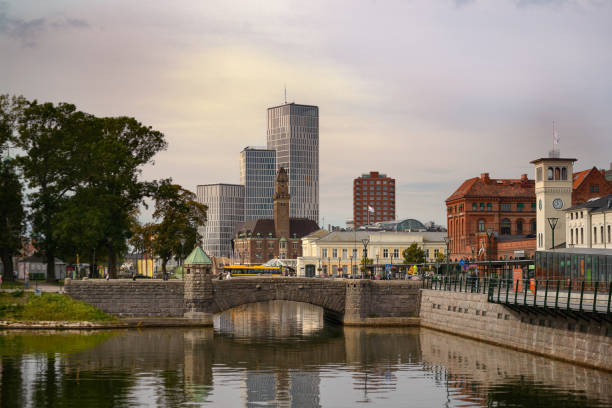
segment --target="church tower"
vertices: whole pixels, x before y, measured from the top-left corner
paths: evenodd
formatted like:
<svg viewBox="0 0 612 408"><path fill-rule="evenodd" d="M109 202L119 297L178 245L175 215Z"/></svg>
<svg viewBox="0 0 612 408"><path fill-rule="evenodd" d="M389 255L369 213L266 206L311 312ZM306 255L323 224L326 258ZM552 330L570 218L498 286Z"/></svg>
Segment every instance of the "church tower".
<svg viewBox="0 0 612 408"><path fill-rule="evenodd" d="M573 164L577 159L569 158L550 157L537 159L531 162L535 167L535 180L537 236L537 251L548 250L566 242L565 215L564 210L572 206L573 177Z"/></svg>
<svg viewBox="0 0 612 408"><path fill-rule="evenodd" d="M285 169L281 167L278 172L276 180L274 199L274 216L275 234L277 238L290 238L290 227L289 210L290 198L288 182L289 182L289 178Z"/></svg>

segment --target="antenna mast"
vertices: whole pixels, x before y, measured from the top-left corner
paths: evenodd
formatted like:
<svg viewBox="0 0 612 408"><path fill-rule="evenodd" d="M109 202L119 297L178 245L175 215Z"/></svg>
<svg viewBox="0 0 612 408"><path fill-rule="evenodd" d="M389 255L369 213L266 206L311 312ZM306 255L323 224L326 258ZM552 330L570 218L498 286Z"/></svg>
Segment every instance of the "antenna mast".
<svg viewBox="0 0 612 408"><path fill-rule="evenodd" d="M284 86L284 103L287 104L287 99L286 84Z"/></svg>

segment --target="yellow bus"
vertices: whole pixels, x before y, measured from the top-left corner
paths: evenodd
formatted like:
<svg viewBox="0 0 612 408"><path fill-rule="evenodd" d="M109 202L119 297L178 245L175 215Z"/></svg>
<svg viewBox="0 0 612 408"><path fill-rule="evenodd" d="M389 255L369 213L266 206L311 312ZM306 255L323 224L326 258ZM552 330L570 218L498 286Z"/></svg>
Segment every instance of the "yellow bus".
<svg viewBox="0 0 612 408"><path fill-rule="evenodd" d="M225 275L228 271L233 276L282 276L282 272L281 267L271 266L257 266L235 265L231 265L227 266L224 266L223 270Z"/></svg>

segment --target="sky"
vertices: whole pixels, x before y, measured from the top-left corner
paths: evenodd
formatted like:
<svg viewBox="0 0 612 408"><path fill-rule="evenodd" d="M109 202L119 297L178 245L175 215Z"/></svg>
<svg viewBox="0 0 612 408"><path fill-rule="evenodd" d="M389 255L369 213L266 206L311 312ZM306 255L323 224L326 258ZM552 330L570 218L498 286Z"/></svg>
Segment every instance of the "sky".
<svg viewBox="0 0 612 408"><path fill-rule="evenodd" d="M612 157L612 0L482 0L324 1L261 0L255 1L65 0L0 0L0 93L21 94L31 100L74 103L79 109L100 116L128 115L164 133L169 145L142 174L149 179L168 177L194 192L198 183L239 183L239 152L245 147L266 145L266 108L283 103L285 86L289 101L320 106L320 223L342 225L352 216L352 179L370 171L379 171L396 179L396 216L445 224L445 200L466 179L487 171L492 178L519 178L523 172L533 179L532 159L546 156L552 145L552 122L556 122L562 156L577 158L576 169L609 168Z"/></svg>

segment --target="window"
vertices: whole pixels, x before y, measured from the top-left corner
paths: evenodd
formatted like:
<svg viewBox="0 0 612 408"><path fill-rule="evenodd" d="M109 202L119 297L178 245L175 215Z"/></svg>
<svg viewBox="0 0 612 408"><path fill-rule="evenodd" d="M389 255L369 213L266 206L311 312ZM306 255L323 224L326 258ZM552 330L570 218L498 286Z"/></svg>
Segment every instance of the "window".
<svg viewBox="0 0 612 408"><path fill-rule="evenodd" d="M384 248L383 251L383 258L388 258L389 252L387 248Z"/></svg>
<svg viewBox="0 0 612 408"><path fill-rule="evenodd" d="M599 185L597 184L591 184L590 187L590 192L594 192L595 193L599 192Z"/></svg>
<svg viewBox="0 0 612 408"><path fill-rule="evenodd" d="M542 168L540 167L539 166L536 170L536 179L537 181L541 181L542 179Z"/></svg>
<svg viewBox="0 0 612 408"><path fill-rule="evenodd" d="M509 203L502 203L500 206L501 211L511 211L511 204Z"/></svg>
<svg viewBox="0 0 612 408"><path fill-rule="evenodd" d="M298 247L298 246L297 242L294 242L293 245L293 249L297 249Z"/></svg>
<svg viewBox="0 0 612 408"><path fill-rule="evenodd" d="M492 211L492 203L487 203L487 211Z"/></svg>
<svg viewBox="0 0 612 408"><path fill-rule="evenodd" d="M342 250L342 259L348 259L348 249L344 248Z"/></svg>
<svg viewBox="0 0 612 408"><path fill-rule="evenodd" d="M434 258L438 258L437 257L439 253L439 249L434 249Z"/></svg>
<svg viewBox="0 0 612 408"><path fill-rule="evenodd" d="M562 167L561 170L561 179L563 180L567 180L567 169L566 167Z"/></svg>
<svg viewBox="0 0 612 408"><path fill-rule="evenodd" d="M549 180L553 180L554 178L554 171L552 167L548 167L547 172L547 179Z"/></svg>
<svg viewBox="0 0 612 408"><path fill-rule="evenodd" d="M477 211L477 203L473 203L472 205L472 209L473 211Z"/></svg>
<svg viewBox="0 0 612 408"><path fill-rule="evenodd" d="M580 229L580 238L581 244L584 244L584 231L582 227Z"/></svg>
<svg viewBox="0 0 612 408"><path fill-rule="evenodd" d="M485 205L484 203L480 203L480 211L485 211Z"/></svg>
<svg viewBox="0 0 612 408"><path fill-rule="evenodd" d="M601 243L604 243L605 237L604 232L604 228L602 225L600 228L600 235Z"/></svg>
<svg viewBox="0 0 612 408"><path fill-rule="evenodd" d="M523 211L524 207L524 204L522 203L517 203L517 211Z"/></svg>
<svg viewBox="0 0 612 408"><path fill-rule="evenodd" d="M597 227L593 227L593 244L596 244L597 242Z"/></svg>
<svg viewBox="0 0 612 408"><path fill-rule="evenodd" d="M570 213L570 219L573 220L573 213L574 212Z"/></svg>
<svg viewBox="0 0 612 408"><path fill-rule="evenodd" d="M353 259L356 259L357 257L357 249L353 249L352 252Z"/></svg>
<svg viewBox="0 0 612 408"><path fill-rule="evenodd" d="M327 258L328 256L328 252L327 248L323 248L322 250L321 248L321 257L323 258Z"/></svg>
<svg viewBox="0 0 612 408"><path fill-rule="evenodd" d="M483 220L479 220L478 223L478 232L485 232L485 221Z"/></svg>
<svg viewBox="0 0 612 408"><path fill-rule="evenodd" d="M332 251L332 258L338 258L338 250L337 248L333 248Z"/></svg>
<svg viewBox="0 0 612 408"><path fill-rule="evenodd" d="M555 180L560 180L560 168L556 167L555 170Z"/></svg>
<svg viewBox="0 0 612 408"><path fill-rule="evenodd" d="M570 229L570 244L573 245L574 243L574 229Z"/></svg>
<svg viewBox="0 0 612 408"><path fill-rule="evenodd" d="M536 220L532 220L531 223L531 228L530 232L532 233L536 233L537 229L537 225Z"/></svg>
<svg viewBox="0 0 612 408"><path fill-rule="evenodd" d="M522 220L518 220L516 224L516 233L518 234L522 234L523 230L523 222Z"/></svg>
<svg viewBox="0 0 612 408"><path fill-rule="evenodd" d="M534 202L532 203L531 204L531 209L532 211L536 211L536 203Z"/></svg>
<svg viewBox="0 0 612 408"><path fill-rule="evenodd" d="M285 241L281 241L280 243L280 247L281 249L285 249L286 247L286 243Z"/></svg>
<svg viewBox="0 0 612 408"><path fill-rule="evenodd" d="M399 258L399 249L395 248L393 251L393 257L395 258Z"/></svg>
<svg viewBox="0 0 612 408"><path fill-rule="evenodd" d="M504 235L510 235L511 233L511 224L509 219L508 218L504 218L501 222L501 234Z"/></svg>
<svg viewBox="0 0 612 408"><path fill-rule="evenodd" d="M611 227L609 224L607 227L607 236L608 234L607 242L610 243L612 239L611 232Z"/></svg>

